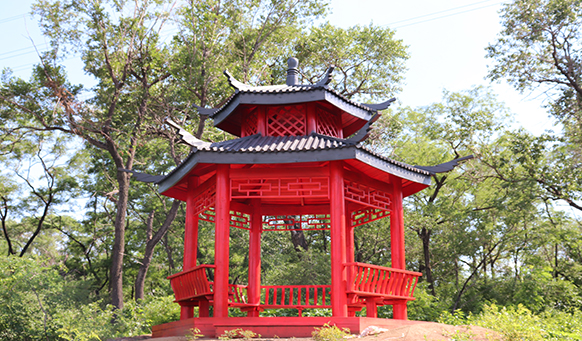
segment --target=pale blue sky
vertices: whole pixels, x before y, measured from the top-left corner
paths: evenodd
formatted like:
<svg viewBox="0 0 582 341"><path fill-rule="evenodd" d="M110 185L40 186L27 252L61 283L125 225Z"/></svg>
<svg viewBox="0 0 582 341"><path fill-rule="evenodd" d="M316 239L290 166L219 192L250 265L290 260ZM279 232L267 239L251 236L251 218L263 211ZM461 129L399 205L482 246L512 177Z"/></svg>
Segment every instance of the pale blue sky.
<svg viewBox="0 0 582 341"><path fill-rule="evenodd" d="M401 1L371 0L332 0L331 5L333 12L328 20L333 24L344 27L373 23L395 29L397 38L402 39L408 45L411 57L407 64L408 70L403 92L397 95L399 105L416 107L440 101L443 90L460 91L476 85L491 85L486 79L487 67L492 61L485 59L485 47L494 41L501 28L498 15L502 2L498 0L423 0ZM37 23L26 14L30 9L31 0L0 0L0 68L12 67L16 75L27 78L32 65L38 61L30 36L39 50L46 47L46 42L40 35ZM494 91L517 117L513 127L521 126L536 134L552 128L552 121L541 106L545 97L539 94L519 94L506 84L491 84ZM72 59L67 61L74 82L83 82L83 75L78 70L83 70L79 61Z"/></svg>

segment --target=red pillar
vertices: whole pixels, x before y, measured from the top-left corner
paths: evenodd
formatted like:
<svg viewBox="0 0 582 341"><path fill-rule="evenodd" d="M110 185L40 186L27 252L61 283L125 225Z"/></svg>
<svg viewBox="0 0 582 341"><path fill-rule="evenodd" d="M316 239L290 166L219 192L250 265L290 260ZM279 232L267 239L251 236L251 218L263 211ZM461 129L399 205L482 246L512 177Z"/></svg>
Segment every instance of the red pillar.
<svg viewBox="0 0 582 341"><path fill-rule="evenodd" d="M195 177L190 177L188 181L188 189L186 201L185 233L184 236L184 247L183 270L187 270L196 266L197 258L198 223L198 217L195 212L196 206L196 198L193 193L198 185L198 179Z"/></svg>
<svg viewBox="0 0 582 341"><path fill-rule="evenodd" d="M251 228L249 236L249 260L248 283L248 287L247 292L250 305L251 304L259 304L260 299L261 271L261 242L262 224L261 203L260 199L253 199L251 203L253 209L251 217ZM256 310L251 310L247 313L249 317L258 317L259 313L258 309Z"/></svg>
<svg viewBox="0 0 582 341"><path fill-rule="evenodd" d="M228 317L228 293L229 271L229 252L230 206L229 166L230 165L217 165L216 189L215 212L215 260L214 301L214 317Z"/></svg>
<svg viewBox="0 0 582 341"><path fill-rule="evenodd" d="M331 220L331 280L332 284L331 287L332 315L335 317L348 317L347 305L346 284L346 273L344 263L346 263L346 212L344 194L343 167L341 161L334 161L330 163L330 197L331 207L330 211Z"/></svg>
<svg viewBox="0 0 582 341"><path fill-rule="evenodd" d="M198 180L195 176L188 179L188 187L186 201L186 212L185 223L184 244L183 269L184 271L196 266L197 256L198 223L198 218L195 211L196 199L194 192L198 184ZM181 307L180 320L194 318L193 306L191 305L182 305Z"/></svg>
<svg viewBox="0 0 582 341"><path fill-rule="evenodd" d="M307 105L307 134L317 133L317 122L315 110L315 105L312 103L308 104Z"/></svg>
<svg viewBox="0 0 582 341"><path fill-rule="evenodd" d="M346 259L346 263L351 263L355 262L354 247L354 228L351 223L351 212L347 212L346 217L346 224L345 222L347 232L346 235L346 250L347 254ZM346 273L347 279L346 288L350 289L354 279L353 267L349 266L351 267L346 268ZM348 313L351 317L355 316L356 310L352 309L348 309Z"/></svg>
<svg viewBox="0 0 582 341"><path fill-rule="evenodd" d="M257 133L261 134L262 136L266 136L267 134L267 125L266 108L263 106L259 106L257 116Z"/></svg>
<svg viewBox="0 0 582 341"><path fill-rule="evenodd" d="M393 186L392 197L392 210L390 216L391 240L391 249L392 267L396 269L405 269L405 249L404 234L403 211L403 206L402 202L403 198L402 191L402 179L395 176L391 176L391 181ZM397 303L393 305L393 318L405 320L407 319L407 311L406 300L401 303Z"/></svg>

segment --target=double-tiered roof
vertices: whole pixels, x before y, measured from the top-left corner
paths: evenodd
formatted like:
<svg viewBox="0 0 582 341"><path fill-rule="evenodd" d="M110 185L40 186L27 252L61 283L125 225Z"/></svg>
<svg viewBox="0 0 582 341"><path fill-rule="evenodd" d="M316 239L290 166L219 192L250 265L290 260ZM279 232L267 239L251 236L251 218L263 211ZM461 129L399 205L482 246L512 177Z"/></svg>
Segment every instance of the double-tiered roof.
<svg viewBox="0 0 582 341"><path fill-rule="evenodd" d="M179 184L198 164L246 164L250 161L254 164L270 164L303 163L342 160L346 160L356 168L366 172L373 177L381 178L390 173L406 180L402 187L406 197L430 185L430 171L387 158L368 149L362 143L366 138L371 125L378 116L378 111L388 107L395 99L376 104L357 103L327 87L334 67L329 68L322 80L315 84L307 85L297 85L297 60L291 57L286 85L262 86L252 86L241 83L226 71L228 82L236 90L222 107L210 109L199 108L200 113L213 119L215 126L240 138L214 143L197 141L190 135L183 131L184 140L195 148L181 164L158 182L160 192L171 197L182 198L179 188L185 188L185 184Z"/></svg>

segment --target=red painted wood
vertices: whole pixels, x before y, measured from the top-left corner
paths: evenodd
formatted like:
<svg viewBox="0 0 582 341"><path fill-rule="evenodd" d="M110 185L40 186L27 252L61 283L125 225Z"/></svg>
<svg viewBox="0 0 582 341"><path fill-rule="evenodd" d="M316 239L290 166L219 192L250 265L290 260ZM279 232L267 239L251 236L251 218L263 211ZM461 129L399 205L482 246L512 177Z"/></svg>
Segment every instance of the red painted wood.
<svg viewBox="0 0 582 341"><path fill-rule="evenodd" d="M402 198L403 200L402 194L401 179L392 175L390 178L393 184L392 201L392 213L390 217L391 237L391 247L392 267L398 269L405 269L405 256L404 233L403 215Z"/></svg>
<svg viewBox="0 0 582 341"><path fill-rule="evenodd" d="M294 204L278 205L263 204L262 209L263 215L268 215L272 216L281 215L299 215L322 214L329 214L330 210L330 204L320 205L311 205L307 206L298 204L299 205Z"/></svg>
<svg viewBox="0 0 582 341"><path fill-rule="evenodd" d="M403 196L402 191L402 179L392 175L390 177L393 186L392 197L392 213L390 217L392 267L398 269L405 269L405 251L404 232L402 200ZM393 305L393 317L396 319L407 319L407 310L406 303L402 304L397 304Z"/></svg>
<svg viewBox="0 0 582 341"><path fill-rule="evenodd" d="M175 295L176 301L184 301L212 294L212 289L210 283L207 278L206 272L206 268L215 268L215 265L200 265L168 277Z"/></svg>
<svg viewBox="0 0 582 341"><path fill-rule="evenodd" d="M343 264L346 263L346 215L344 195L343 164L339 161L330 162L331 211L330 209L331 223L331 267L332 295L331 299L332 303L332 315L335 317L348 317L347 302L347 296L345 291L347 279L346 272Z"/></svg>
<svg viewBox="0 0 582 341"><path fill-rule="evenodd" d="M257 110L258 110L257 121L257 132L263 136L267 136L267 132L266 113L266 108L263 106L259 106Z"/></svg>
<svg viewBox="0 0 582 341"><path fill-rule="evenodd" d="M183 269L189 269L196 266L197 258L198 223L198 218L196 210L196 197L194 194L196 188L198 184L198 179L195 177L190 177L188 183L188 191L186 205L185 230L184 237L184 246Z"/></svg>
<svg viewBox="0 0 582 341"><path fill-rule="evenodd" d="M368 317L374 317L375 311L372 307L371 301L375 301L373 306L388 304L392 304L395 313L402 314L397 316L406 318L406 301L414 300L413 293L421 273L391 268L368 264L354 262L345 264L346 268L353 268L352 273L358 274L348 282L347 288L348 293L356 295L365 301ZM377 301L381 299L384 301Z"/></svg>
<svg viewBox="0 0 582 341"><path fill-rule="evenodd" d="M315 114L316 109L313 103L311 103L307 105L307 132L308 134L317 133L318 128L317 130L316 112Z"/></svg>
<svg viewBox="0 0 582 341"><path fill-rule="evenodd" d="M216 190L216 198L215 211L216 215L215 228L215 263L216 267L215 271L214 290L214 317L228 317L228 294L229 262L229 241L230 219L230 214L229 165L217 165Z"/></svg>
<svg viewBox="0 0 582 341"><path fill-rule="evenodd" d="M329 177L329 169L326 167L285 167L269 168L271 167L259 168L256 167L252 168L240 168L231 170L230 179L254 179L277 178L286 178L295 179L299 177L301 178L320 177Z"/></svg>
<svg viewBox="0 0 582 341"><path fill-rule="evenodd" d="M261 280L260 276L261 264L261 244L262 222L261 203L259 199L254 199L250 202L253 209L251 220L251 229L249 235L249 260L248 283L248 296L250 304L260 304L260 292ZM251 310L247 313L249 317L259 317L259 310Z"/></svg>

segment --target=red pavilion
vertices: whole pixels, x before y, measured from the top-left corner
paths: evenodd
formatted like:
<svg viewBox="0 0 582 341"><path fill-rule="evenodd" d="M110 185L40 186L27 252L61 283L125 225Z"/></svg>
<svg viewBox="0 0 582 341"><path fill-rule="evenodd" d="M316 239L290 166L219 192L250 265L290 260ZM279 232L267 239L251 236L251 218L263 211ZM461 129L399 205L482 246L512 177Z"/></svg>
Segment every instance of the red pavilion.
<svg viewBox="0 0 582 341"><path fill-rule="evenodd" d="M179 131L184 141L193 147L189 157L166 176L156 178L160 193L186 202L183 271L169 277L176 301L181 307L180 321L154 326L153 337L183 335L191 328L198 328L206 337L215 337L230 329L239 328L252 330L266 337L310 336L313 329L329 322L358 332L370 325L382 326L396 321L377 318L377 306L392 305L394 319L407 324L407 303L414 299L413 294L420 273L406 270L402 199L429 186L432 172L438 167L414 167L376 154L361 145L380 110L386 109L393 100L378 104L357 103L339 94L327 86L333 68L329 68L323 80L311 85L297 85L297 59L290 58L286 85L262 86L254 87L239 82L226 72L230 84L235 91L226 104L216 109L200 109L201 114L209 115L215 126L239 138L222 142L209 143L198 140L170 121ZM265 286L261 284L261 235L265 232L298 229L326 229L330 231L331 285L287 285ZM391 243L391 267L354 262L354 228L382 218L390 219ZM246 285L229 284L229 232L233 227L249 230L249 258L248 281ZM215 229L215 264L197 264L198 223L202 220L213 222ZM274 308L294 308L299 312L297 317L260 317L262 311ZM332 317L301 317L302 310L312 308L331 308ZM237 308L245 312L248 317L228 317L228 308ZM355 317L365 307L365 317Z"/></svg>

